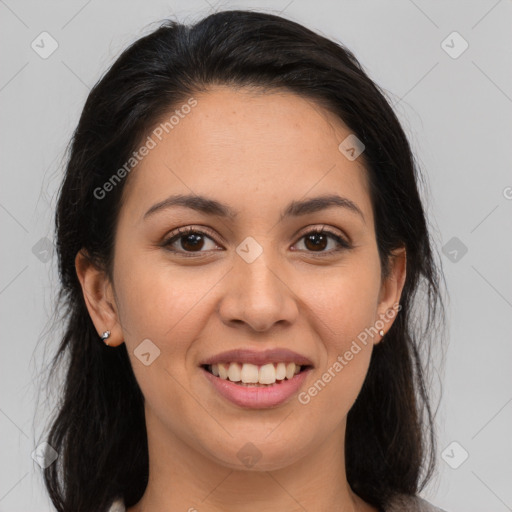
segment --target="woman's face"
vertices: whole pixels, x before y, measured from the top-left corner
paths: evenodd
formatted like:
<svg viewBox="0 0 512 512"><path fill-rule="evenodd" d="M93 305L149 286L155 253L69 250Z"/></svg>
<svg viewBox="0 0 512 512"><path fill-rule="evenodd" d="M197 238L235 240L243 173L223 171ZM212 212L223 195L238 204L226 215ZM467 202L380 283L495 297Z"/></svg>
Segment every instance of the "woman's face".
<svg viewBox="0 0 512 512"><path fill-rule="evenodd" d="M384 332L393 323L383 315L398 302L405 275L405 260L397 257L390 279L382 283L369 191L362 158L350 159L338 147L351 133L336 117L309 101L287 92L264 93L218 86L195 97L197 104L158 142L128 176L115 239L113 290L108 287L118 325L113 327L92 313L99 332L112 328L112 344L126 343L137 381L145 398L146 418L150 443L175 452L179 446L228 467L249 468L247 456L256 462L255 468L268 470L282 468L314 452L326 439L338 439L342 447L346 416L361 388L367 372L373 345L382 339L373 329L363 344L364 332L384 317ZM220 357L226 363L262 363L256 365L225 367L234 380L239 369L244 376L284 380L264 387L233 385L201 366L220 353L241 349L257 355L272 349L288 350L310 362L310 368L289 379L283 377L283 365L294 361L290 353L275 353L260 361L245 353ZM187 196L196 208L164 202L177 195ZM326 205L311 200L335 195L345 199ZM179 233L178 229L193 228L193 234ZM307 235L324 227L327 233Z"/></svg>

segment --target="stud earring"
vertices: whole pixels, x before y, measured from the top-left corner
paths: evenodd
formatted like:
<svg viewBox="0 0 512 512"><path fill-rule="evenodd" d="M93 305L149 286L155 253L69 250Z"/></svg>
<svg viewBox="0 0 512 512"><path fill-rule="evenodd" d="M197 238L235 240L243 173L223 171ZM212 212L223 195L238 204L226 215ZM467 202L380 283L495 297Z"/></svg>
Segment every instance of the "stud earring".
<svg viewBox="0 0 512 512"><path fill-rule="evenodd" d="M382 329L379 331L379 335L382 337L383 337L385 333L384 332Z"/></svg>
<svg viewBox="0 0 512 512"><path fill-rule="evenodd" d="M109 331L105 331L101 336L101 340L105 341L106 344L109 345L108 341L106 341L110 336L111 332Z"/></svg>

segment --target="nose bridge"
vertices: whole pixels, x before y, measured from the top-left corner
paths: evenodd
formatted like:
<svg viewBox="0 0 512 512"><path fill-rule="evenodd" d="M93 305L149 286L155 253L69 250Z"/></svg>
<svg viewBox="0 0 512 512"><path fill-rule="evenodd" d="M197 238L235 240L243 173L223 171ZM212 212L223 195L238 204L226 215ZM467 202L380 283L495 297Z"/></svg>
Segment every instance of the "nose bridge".
<svg viewBox="0 0 512 512"><path fill-rule="evenodd" d="M281 262L276 250L271 246L271 236L257 237L247 237L237 248L233 268L231 274L232 278L221 308L221 313L224 317L224 321L242 321L248 324L255 330L266 330L279 321L293 321L297 312L293 294L287 285L285 276L278 275L283 271L285 262Z"/></svg>
<svg viewBox="0 0 512 512"><path fill-rule="evenodd" d="M271 243L271 236L258 236L258 239L248 236L236 249L237 256L234 270L239 274L241 278L242 288L246 288L247 292L254 293L258 295L271 294L274 299L281 293L279 283L282 284L278 278L279 270L282 266L275 249Z"/></svg>

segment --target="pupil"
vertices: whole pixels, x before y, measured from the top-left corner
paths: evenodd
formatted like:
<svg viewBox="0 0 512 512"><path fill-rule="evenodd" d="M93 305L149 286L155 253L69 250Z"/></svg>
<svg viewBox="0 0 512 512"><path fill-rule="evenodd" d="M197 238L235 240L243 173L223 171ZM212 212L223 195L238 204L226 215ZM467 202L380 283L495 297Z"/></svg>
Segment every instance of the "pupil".
<svg viewBox="0 0 512 512"><path fill-rule="evenodd" d="M312 248L308 246L308 242L311 242L313 248L317 248L324 249L326 246L327 237L324 234L320 233L315 233L307 236L306 239L305 243L308 248ZM315 242L314 240L319 238L323 239L321 241L317 241Z"/></svg>
<svg viewBox="0 0 512 512"><path fill-rule="evenodd" d="M201 243L202 235L196 234L189 234L184 237L185 241L183 242L182 240L182 244L183 248L189 250L199 249L203 248Z"/></svg>

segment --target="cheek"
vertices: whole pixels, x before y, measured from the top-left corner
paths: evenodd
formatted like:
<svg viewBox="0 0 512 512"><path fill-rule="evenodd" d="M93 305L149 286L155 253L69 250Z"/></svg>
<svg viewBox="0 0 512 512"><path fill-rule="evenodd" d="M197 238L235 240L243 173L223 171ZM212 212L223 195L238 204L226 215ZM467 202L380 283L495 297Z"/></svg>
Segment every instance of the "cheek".
<svg viewBox="0 0 512 512"><path fill-rule="evenodd" d="M149 255L132 251L129 256L120 256L117 260L114 274L119 317L126 345L134 373L147 402L155 410L163 411L169 408L183 415L190 405L190 397L182 390L188 379L187 354L192 342L200 335L206 293L219 280L210 275L193 270L181 268L155 257L155 253ZM149 349L151 362L147 365L139 358L141 343L149 339L158 349L145 342Z"/></svg>
<svg viewBox="0 0 512 512"><path fill-rule="evenodd" d="M311 314L311 321L314 322L330 350L344 351L346 346L362 332L373 324L377 310L380 280L380 267L372 256L359 255L346 260L336 267L326 269L322 272L314 272L304 273L297 281L300 286L300 294L304 299Z"/></svg>
<svg viewBox="0 0 512 512"><path fill-rule="evenodd" d="M307 298L307 309L310 313L310 321L321 341L323 349L317 378L307 390L302 403L314 402L313 408L318 408L319 412L328 409L333 416L342 417L348 412L356 398L366 377L373 347L371 329L376 317L380 278L380 266L371 256L366 259L360 257L327 272L303 277L301 281L301 295ZM330 408L336 403L337 408Z"/></svg>
<svg viewBox="0 0 512 512"><path fill-rule="evenodd" d="M197 267L192 268L180 267L167 261L161 257L155 257L156 252L146 254L133 254L129 257L119 257L116 263L115 277L120 320L126 342L132 351L144 339L149 338L166 354L175 355L186 350L190 340L197 336L201 326L199 319L206 303L207 294L219 280L218 272Z"/></svg>

